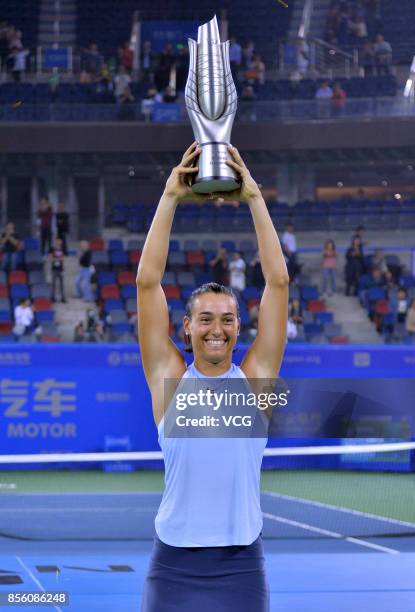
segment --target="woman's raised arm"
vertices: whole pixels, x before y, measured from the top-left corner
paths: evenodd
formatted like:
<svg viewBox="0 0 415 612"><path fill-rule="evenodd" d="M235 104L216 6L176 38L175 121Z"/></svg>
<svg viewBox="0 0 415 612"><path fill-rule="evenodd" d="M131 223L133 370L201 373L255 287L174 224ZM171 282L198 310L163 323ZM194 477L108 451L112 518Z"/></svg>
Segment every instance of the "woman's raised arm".
<svg viewBox="0 0 415 612"><path fill-rule="evenodd" d="M251 211L257 238L261 267L266 282L259 309L258 326L258 333L241 366L246 375L253 378L275 378L278 374L286 342L288 311L288 296L289 276L279 239L258 186L250 174L237 149L230 147L233 160L227 162L240 176L242 180L241 189L231 194L232 199L238 199L247 203Z"/></svg>
<svg viewBox="0 0 415 612"><path fill-rule="evenodd" d="M136 283L137 287L138 331L142 362L147 381L151 390L154 383L166 377L174 377L181 374L184 367L184 358L169 337L169 319L167 302L161 284L167 261L170 235L175 212L179 202L188 201L203 201L202 197L191 192L189 177L198 170L193 164L201 151L194 142L185 153L179 165L174 168L167 182L145 242L137 273Z"/></svg>

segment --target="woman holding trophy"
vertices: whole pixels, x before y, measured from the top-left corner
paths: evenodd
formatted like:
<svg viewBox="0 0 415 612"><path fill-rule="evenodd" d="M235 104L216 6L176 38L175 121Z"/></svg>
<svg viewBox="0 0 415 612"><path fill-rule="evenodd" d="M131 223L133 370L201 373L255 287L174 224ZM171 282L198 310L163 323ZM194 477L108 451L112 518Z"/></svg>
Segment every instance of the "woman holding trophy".
<svg viewBox="0 0 415 612"><path fill-rule="evenodd" d="M279 240L261 193L237 149L221 141L220 161L216 170L196 185L192 177L200 177L200 160L204 152L203 141L199 139L188 148L168 179L146 239L137 274L138 329L142 363L151 394L153 414L165 463L165 491L155 522L156 533L141 605L142 612L268 612L269 594L261 534L263 521L260 503L260 469L267 437L169 437L166 433L166 414L165 380L182 381L187 378L194 380L261 379L277 379L286 341L289 277ZM195 360L188 368L183 355L170 338L168 306L161 283L167 260L170 234L176 209L180 202L205 200L210 196L246 202L250 208L255 228L265 285L259 308L258 333L239 366L231 361L240 328L239 306L235 294L227 287L212 282L195 289L188 302L183 323L186 343ZM228 182L221 188L224 175Z"/></svg>

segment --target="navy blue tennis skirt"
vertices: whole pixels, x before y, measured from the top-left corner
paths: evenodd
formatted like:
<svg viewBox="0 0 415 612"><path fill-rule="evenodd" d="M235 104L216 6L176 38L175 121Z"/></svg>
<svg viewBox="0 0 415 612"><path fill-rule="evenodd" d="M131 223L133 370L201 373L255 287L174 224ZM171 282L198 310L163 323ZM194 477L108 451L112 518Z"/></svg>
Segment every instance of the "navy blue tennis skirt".
<svg viewBox="0 0 415 612"><path fill-rule="evenodd" d="M260 535L252 544L245 546L204 547L196 548L174 547L163 542L155 535L149 570L145 581L141 612L235 612L269 612L269 591L266 576L262 538Z"/></svg>

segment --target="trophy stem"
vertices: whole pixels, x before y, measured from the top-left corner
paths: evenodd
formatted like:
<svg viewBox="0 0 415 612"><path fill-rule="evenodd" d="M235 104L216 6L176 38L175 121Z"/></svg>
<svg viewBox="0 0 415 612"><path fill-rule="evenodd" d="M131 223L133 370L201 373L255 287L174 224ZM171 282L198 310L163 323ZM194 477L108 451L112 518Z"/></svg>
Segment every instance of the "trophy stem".
<svg viewBox="0 0 415 612"><path fill-rule="evenodd" d="M218 142L201 143L201 152L198 163L199 171L196 177L192 188L195 193L206 194L217 192L230 192L239 188L239 184L235 177L233 169L226 164L226 160L232 160L227 149L228 143Z"/></svg>

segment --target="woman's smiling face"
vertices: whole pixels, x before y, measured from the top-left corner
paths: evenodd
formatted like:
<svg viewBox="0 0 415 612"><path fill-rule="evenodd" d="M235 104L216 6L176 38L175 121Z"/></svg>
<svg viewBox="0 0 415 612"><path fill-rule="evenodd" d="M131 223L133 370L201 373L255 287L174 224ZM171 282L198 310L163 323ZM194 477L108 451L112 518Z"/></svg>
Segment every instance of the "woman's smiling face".
<svg viewBox="0 0 415 612"><path fill-rule="evenodd" d="M196 297L192 306L191 319L185 317L184 324L185 333L190 335L194 355L211 363L219 363L232 356L232 352L238 336L240 326L235 299L227 294L208 292Z"/></svg>

